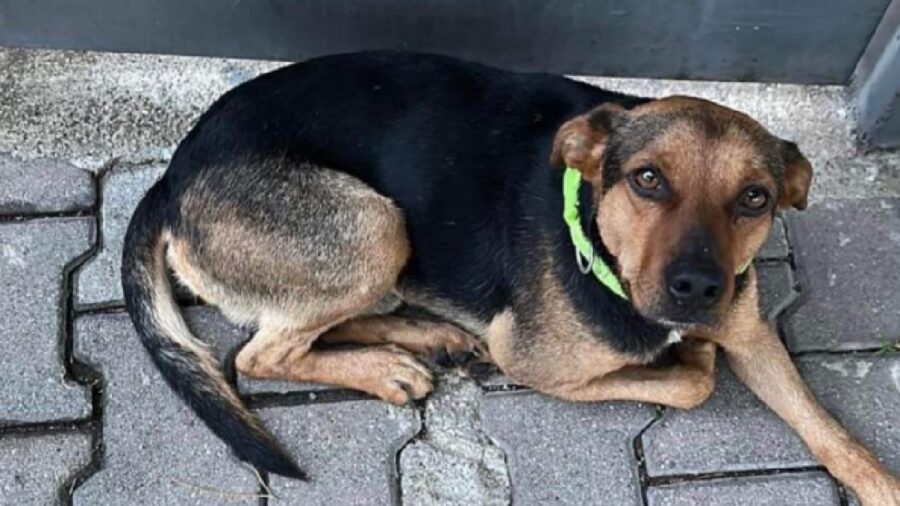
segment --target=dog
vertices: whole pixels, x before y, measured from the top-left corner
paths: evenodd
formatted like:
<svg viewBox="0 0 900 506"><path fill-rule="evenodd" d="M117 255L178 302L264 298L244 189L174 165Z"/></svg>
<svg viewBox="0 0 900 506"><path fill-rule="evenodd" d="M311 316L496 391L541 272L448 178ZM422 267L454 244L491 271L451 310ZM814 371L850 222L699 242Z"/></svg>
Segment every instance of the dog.
<svg viewBox="0 0 900 506"><path fill-rule="evenodd" d="M179 312L169 276L240 325L255 327L255 336L236 354L235 368L247 377L316 382L356 389L398 405L425 397L432 388L432 373L415 355L484 356L516 383L571 401L633 400L691 409L713 392L716 349L721 348L738 377L796 431L831 474L855 490L866 506L900 505L900 483L819 405L799 376L778 336L759 315L756 273L752 260L766 238L777 209L805 208L813 169L795 144L778 138L745 114L693 97L651 99L610 92L559 76L505 71L443 56L396 52L370 52L324 57L284 67L235 87L208 109L178 147L164 176L141 199L128 228L121 271L127 308L142 342L168 383L240 458L266 471L302 480L306 476L241 401L206 348L190 333ZM669 353L677 359L663 367L655 362ZM432 317L410 317L409 307Z"/></svg>

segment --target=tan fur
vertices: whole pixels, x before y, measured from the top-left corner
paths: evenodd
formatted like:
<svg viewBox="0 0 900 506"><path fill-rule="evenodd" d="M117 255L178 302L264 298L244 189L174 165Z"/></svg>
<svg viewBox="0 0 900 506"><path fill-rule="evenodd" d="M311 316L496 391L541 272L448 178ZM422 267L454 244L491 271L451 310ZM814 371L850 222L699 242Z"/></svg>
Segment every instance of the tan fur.
<svg viewBox="0 0 900 506"><path fill-rule="evenodd" d="M251 378L279 379L302 382L313 382L345 387L365 392L397 405L424 397L432 388L432 377L431 372L408 352L394 345L371 346L359 349L326 351L309 349L313 343L323 332L323 327L304 332L284 329L262 329L238 355L235 362L237 369L243 374Z"/></svg>
<svg viewBox="0 0 900 506"><path fill-rule="evenodd" d="M580 388L597 378L628 365L638 364L641 360L620 355L604 343L598 334L598 330L584 323L575 311L558 279L552 273L549 255L547 251L547 265L535 291L538 296L532 314L517 317L511 310L500 313L489 324L485 336L492 358L503 371L517 382L544 391L561 391ZM527 348L515 336L526 333L529 337Z"/></svg>
<svg viewBox="0 0 900 506"><path fill-rule="evenodd" d="M696 406L710 396L713 387L714 347L707 343L691 343L682 347L682 362L672 367L657 369L643 367L640 360L618 354L602 342L595 329L583 323L571 307L559 282L548 273L542 281L540 291L543 303L538 314L528 324L533 327L526 330L518 328L514 314L510 311L501 312L491 322L485 335L493 361L513 380L548 394L576 401L635 400L660 403L685 408ZM517 333L528 332L530 347L524 348L518 344Z"/></svg>
<svg viewBox="0 0 900 506"><path fill-rule="evenodd" d="M787 162L785 170L784 192L779 199L779 208L785 208L792 207L802 210L806 208L807 204L807 197L811 185L813 169L809 161L799 153L795 145L791 144L786 149L786 155Z"/></svg>
<svg viewBox="0 0 900 506"><path fill-rule="evenodd" d="M639 307L649 311L666 294L660 283L665 268L675 256L682 238L700 226L713 233L718 249L718 260L727 272L734 272L752 258L767 236L771 221L765 216L758 218L743 218L733 223L728 213L721 213L747 184L762 183L775 195L778 186L764 166L764 155L756 140L746 131L754 131L759 127L747 117L706 102L697 102L694 107L706 107L708 116L721 118L725 125L721 137L709 138L701 125L688 118L674 121L639 153L627 160L622 169L626 174L650 164L660 169L675 192L675 202L664 205L649 202L633 194L626 184L618 184L600 202L597 223L605 245L618 259L623 277L629 287L632 298ZM695 101L678 97L668 109L656 101L631 113L637 116L647 116L662 109L670 113ZM728 278L722 308L730 301L735 286Z"/></svg>
<svg viewBox="0 0 900 506"><path fill-rule="evenodd" d="M595 128L595 124L604 123L606 118L610 118L624 113L624 108L614 103L606 103L599 106L589 113L579 116L567 122L561 126L556 135L553 143L550 160L551 164L558 168L570 167L579 169L586 180L595 182L600 176L600 165L605 143L607 132L602 129Z"/></svg>
<svg viewBox="0 0 900 506"><path fill-rule="evenodd" d="M237 370L251 377L320 382L362 390L397 404L425 395L431 388L430 373L408 353L391 345L358 350L311 351L312 343L330 329L358 315L371 313L387 300L410 251L401 214L391 202L351 177L324 169L302 175L308 179L297 182L320 192L313 208L304 208L301 201L284 210L295 214L284 218L292 234L271 234L262 223L200 186L190 189L183 198L181 211L203 234L201 247L196 244L197 238L175 232L169 237L168 262L179 281L237 323L258 325L259 331L236 357ZM333 229L319 230L306 220L331 220ZM281 191L293 191L290 185L270 189L270 197ZM338 236L306 237L304 233L338 234Z"/></svg>
<svg viewBox="0 0 900 506"><path fill-rule="evenodd" d="M350 343L370 345L377 344L394 344L413 353L428 355L434 355L440 352L451 353L479 352L480 356L486 354L480 342L470 334L451 324L406 318L390 315L374 315L359 317L346 322L330 330L320 337L323 343Z"/></svg>

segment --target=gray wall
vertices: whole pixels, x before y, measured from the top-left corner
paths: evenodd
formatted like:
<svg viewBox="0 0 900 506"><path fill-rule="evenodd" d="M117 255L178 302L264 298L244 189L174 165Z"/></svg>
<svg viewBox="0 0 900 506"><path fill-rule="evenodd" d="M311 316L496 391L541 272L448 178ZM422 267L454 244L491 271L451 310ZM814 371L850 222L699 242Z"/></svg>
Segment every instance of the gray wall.
<svg viewBox="0 0 900 506"><path fill-rule="evenodd" d="M441 52L517 69L601 75L817 83L846 83L890 0L271 0L0 0L0 45L222 56L294 60L323 54L377 48L391 48Z"/></svg>

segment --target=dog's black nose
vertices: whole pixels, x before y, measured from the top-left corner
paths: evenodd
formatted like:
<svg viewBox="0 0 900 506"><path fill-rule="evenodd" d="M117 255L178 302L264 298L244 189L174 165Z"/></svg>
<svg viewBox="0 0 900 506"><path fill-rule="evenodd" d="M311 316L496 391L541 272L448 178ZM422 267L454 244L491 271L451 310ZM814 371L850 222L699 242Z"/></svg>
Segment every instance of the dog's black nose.
<svg viewBox="0 0 900 506"><path fill-rule="evenodd" d="M686 263L670 266L666 272L666 281L670 297L673 303L687 311L709 308L721 298L724 284L724 278L720 269L708 266Z"/></svg>

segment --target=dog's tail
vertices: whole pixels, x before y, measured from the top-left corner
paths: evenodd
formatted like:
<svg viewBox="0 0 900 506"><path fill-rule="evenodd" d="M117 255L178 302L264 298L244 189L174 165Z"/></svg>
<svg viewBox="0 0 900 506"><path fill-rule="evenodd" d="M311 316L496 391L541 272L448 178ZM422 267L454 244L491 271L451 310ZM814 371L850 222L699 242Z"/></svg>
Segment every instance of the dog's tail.
<svg viewBox="0 0 900 506"><path fill-rule="evenodd" d="M202 342L196 339L189 330L176 303L167 276L164 251L166 246L164 218L168 191L163 181L154 185L137 207L126 234L122 267L122 280L127 309L144 346L169 385L190 406L212 431L229 445L239 458L267 471L297 479L306 479L305 475L263 427L258 418L245 407L234 390L229 384L216 361Z"/></svg>

